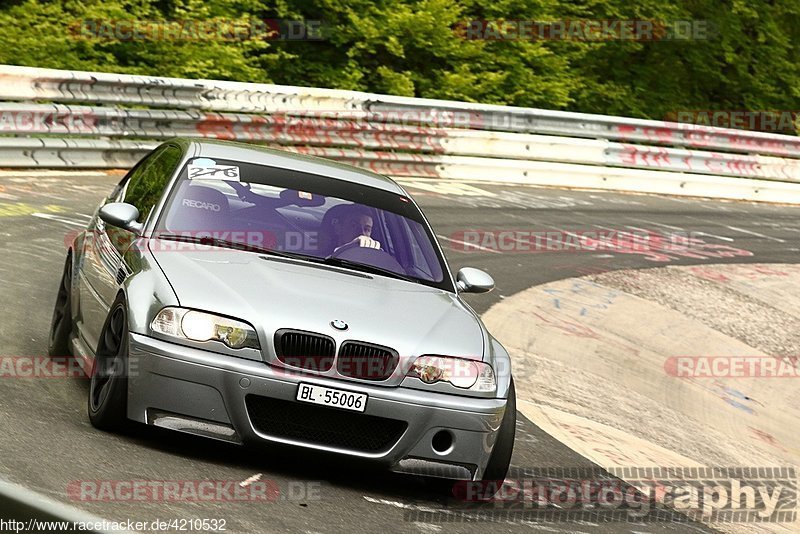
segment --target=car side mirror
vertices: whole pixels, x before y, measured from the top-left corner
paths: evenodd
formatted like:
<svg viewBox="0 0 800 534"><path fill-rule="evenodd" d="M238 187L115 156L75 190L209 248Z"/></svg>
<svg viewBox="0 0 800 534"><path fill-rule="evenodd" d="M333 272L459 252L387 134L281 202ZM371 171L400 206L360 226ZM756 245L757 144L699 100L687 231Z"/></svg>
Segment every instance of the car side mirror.
<svg viewBox="0 0 800 534"><path fill-rule="evenodd" d="M458 289L463 292L470 293L483 293L491 291L495 285L493 278L487 273L479 269L468 267L464 267L458 271L456 278L456 284Z"/></svg>
<svg viewBox="0 0 800 534"><path fill-rule="evenodd" d="M98 214L101 220L110 225L116 227L132 232L138 235L143 229L143 224L136 222L139 216L139 212L137 208L131 204L115 202L106 204L101 207Z"/></svg>

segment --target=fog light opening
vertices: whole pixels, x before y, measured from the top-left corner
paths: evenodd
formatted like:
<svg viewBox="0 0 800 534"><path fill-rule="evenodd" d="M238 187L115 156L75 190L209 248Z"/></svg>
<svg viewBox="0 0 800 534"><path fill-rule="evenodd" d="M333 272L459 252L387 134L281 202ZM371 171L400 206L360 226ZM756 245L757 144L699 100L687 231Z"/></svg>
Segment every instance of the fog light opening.
<svg viewBox="0 0 800 534"><path fill-rule="evenodd" d="M446 430L440 430L433 436L431 444L434 451L435 452L442 455L447 454L452 451L454 438L451 432Z"/></svg>

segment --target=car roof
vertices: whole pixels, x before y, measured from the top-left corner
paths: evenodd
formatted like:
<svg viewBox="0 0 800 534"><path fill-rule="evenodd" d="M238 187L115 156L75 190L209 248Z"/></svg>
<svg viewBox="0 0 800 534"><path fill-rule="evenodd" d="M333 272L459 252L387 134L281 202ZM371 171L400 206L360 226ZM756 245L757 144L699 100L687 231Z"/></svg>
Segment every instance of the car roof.
<svg viewBox="0 0 800 534"><path fill-rule="evenodd" d="M254 145L230 141L216 140L178 138L171 141L182 146L189 157L206 157L233 160L289 169L351 182L403 195L407 195L404 189L390 178L364 169L322 158Z"/></svg>

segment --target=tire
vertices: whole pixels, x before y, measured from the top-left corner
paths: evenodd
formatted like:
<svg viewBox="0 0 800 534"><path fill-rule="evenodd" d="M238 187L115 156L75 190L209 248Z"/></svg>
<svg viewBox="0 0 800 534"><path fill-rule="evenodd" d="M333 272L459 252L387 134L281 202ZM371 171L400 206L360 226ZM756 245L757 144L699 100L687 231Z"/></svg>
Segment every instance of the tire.
<svg viewBox="0 0 800 534"><path fill-rule="evenodd" d="M499 491L508 472L513 452L516 428L516 399L514 382L512 377L510 384L506 409L496 441L485 470L481 481L488 492L494 487L494 493L488 497Z"/></svg>
<svg viewBox="0 0 800 534"><path fill-rule="evenodd" d="M501 489L509 469L514 446L516 427L516 401L514 381L512 377L509 389L506 408L494 446L481 480L473 482L448 480L444 479L428 479L429 487L437 493L456 498L460 500L485 501L490 499Z"/></svg>
<svg viewBox="0 0 800 534"><path fill-rule="evenodd" d="M59 286L52 316L48 346L48 355L51 357L60 357L71 356L71 351L69 345L73 327L71 311L71 292L72 270L72 260L69 254L66 259Z"/></svg>
<svg viewBox="0 0 800 534"><path fill-rule="evenodd" d="M92 368L88 400L88 415L93 426L101 430L112 431L120 431L127 420L127 392L128 336L127 308L125 300L120 296L112 306L102 331L98 348Z"/></svg>

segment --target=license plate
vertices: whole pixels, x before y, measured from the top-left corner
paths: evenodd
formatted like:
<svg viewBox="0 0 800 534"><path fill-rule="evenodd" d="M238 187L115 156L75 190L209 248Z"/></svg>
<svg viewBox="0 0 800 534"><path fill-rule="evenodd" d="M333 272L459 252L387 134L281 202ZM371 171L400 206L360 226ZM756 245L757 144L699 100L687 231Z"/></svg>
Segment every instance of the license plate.
<svg viewBox="0 0 800 534"><path fill-rule="evenodd" d="M305 384L301 383L298 388L296 400L311 403L334 407L361 412L365 411L368 395L360 393L339 390L316 385Z"/></svg>

